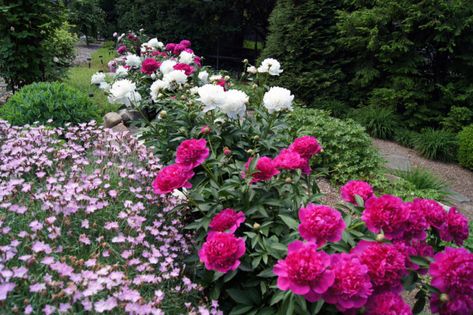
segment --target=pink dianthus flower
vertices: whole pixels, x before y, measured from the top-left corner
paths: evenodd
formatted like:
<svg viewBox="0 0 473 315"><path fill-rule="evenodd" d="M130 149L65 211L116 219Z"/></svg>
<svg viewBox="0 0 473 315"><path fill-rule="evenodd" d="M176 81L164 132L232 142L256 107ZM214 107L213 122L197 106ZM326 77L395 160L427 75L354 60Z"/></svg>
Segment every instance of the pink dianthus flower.
<svg viewBox="0 0 473 315"><path fill-rule="evenodd" d="M210 152L205 139L188 139L181 142L176 151L176 163L180 164L191 169L196 167L202 164L208 157Z"/></svg>
<svg viewBox="0 0 473 315"><path fill-rule="evenodd" d="M239 258L243 256L246 249L244 239L235 237L232 233L214 232L210 232L207 237L206 241L202 246L198 253L200 261L204 263L206 269L225 273L226 272L237 269L240 264Z"/></svg>
<svg viewBox="0 0 473 315"><path fill-rule="evenodd" d="M315 137L309 136L304 136L294 140L294 142L290 145L289 149L298 153L305 159L309 160L312 156L322 151L322 148Z"/></svg>
<svg viewBox="0 0 473 315"><path fill-rule="evenodd" d="M369 271L369 275L372 283L375 290L389 290L398 292L402 289L401 280L402 278L407 272L406 264L407 258L403 252L399 250L396 246L391 244L366 241L362 240L357 245L351 252L359 257L361 262L367 266Z"/></svg>
<svg viewBox="0 0 473 315"><path fill-rule="evenodd" d="M319 247L323 245L327 242L338 242L342 237L342 233L346 226L344 221L339 211L330 207L323 205L315 205L310 203L304 208L300 208L299 213L299 218L301 222L298 229L300 234L305 240L316 242Z"/></svg>
<svg viewBox="0 0 473 315"><path fill-rule="evenodd" d="M324 300L328 303L336 305L337 309L343 312L349 309L361 308L367 301L369 296L373 293L372 286L368 273L368 269L366 265L362 264L357 256L350 254L343 253L341 254L335 254L331 256L331 263L332 269L335 275L335 279L334 283L323 295Z"/></svg>
<svg viewBox="0 0 473 315"><path fill-rule="evenodd" d="M366 182L358 180L350 180L344 185L340 188L340 194L342 199L347 202L354 204L356 204L355 194L359 196L365 201L369 199L369 198L373 196L373 188Z"/></svg>
<svg viewBox="0 0 473 315"><path fill-rule="evenodd" d="M192 186L188 180L192 178L194 174L192 170L179 164L174 164L167 166L160 170L152 184L155 194L166 194L171 192L176 189L184 187L185 188L191 188Z"/></svg>
<svg viewBox="0 0 473 315"><path fill-rule="evenodd" d="M209 228L214 231L222 232L226 231L234 233L237 229L245 220L245 216L243 212L237 212L230 208L228 208L221 211L216 215L214 217L209 224Z"/></svg>
<svg viewBox="0 0 473 315"><path fill-rule="evenodd" d="M335 277L334 273L330 268L330 256L324 252L317 252L317 246L314 242L305 243L301 241L294 241L288 245L288 254L284 260L279 260L272 271L278 276L277 283L280 290L291 290L294 294L303 295L309 302L314 302L320 299L322 294L326 292L330 286L334 283Z"/></svg>

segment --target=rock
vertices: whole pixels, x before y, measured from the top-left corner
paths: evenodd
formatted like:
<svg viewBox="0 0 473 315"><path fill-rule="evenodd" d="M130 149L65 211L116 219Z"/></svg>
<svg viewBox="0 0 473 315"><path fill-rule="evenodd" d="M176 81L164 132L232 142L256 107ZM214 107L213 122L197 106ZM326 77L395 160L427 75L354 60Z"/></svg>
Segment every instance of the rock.
<svg viewBox="0 0 473 315"><path fill-rule="evenodd" d="M107 128L111 128L121 123L122 122L122 118L119 114L114 112L109 112L111 113L107 113L104 117L104 126Z"/></svg>
<svg viewBox="0 0 473 315"><path fill-rule="evenodd" d="M383 155L387 162L386 166L389 170L390 169L405 171L409 170L411 168L411 164L408 158L404 156L400 155L392 154Z"/></svg>
<svg viewBox="0 0 473 315"><path fill-rule="evenodd" d="M468 197L463 195L458 192L451 190L449 195L448 198L452 203L457 204L468 203L471 201Z"/></svg>
<svg viewBox="0 0 473 315"><path fill-rule="evenodd" d="M124 124L120 122L120 123L113 127L112 130L115 132L129 132L129 130Z"/></svg>
<svg viewBox="0 0 473 315"><path fill-rule="evenodd" d="M385 177L389 182L394 183L401 179L401 178L397 176L392 174L387 173L386 172Z"/></svg>
<svg viewBox="0 0 473 315"><path fill-rule="evenodd" d="M138 120L142 118L142 115L137 111L125 109L123 109L118 112L118 114L121 116L124 123L128 123L131 121L133 121Z"/></svg>

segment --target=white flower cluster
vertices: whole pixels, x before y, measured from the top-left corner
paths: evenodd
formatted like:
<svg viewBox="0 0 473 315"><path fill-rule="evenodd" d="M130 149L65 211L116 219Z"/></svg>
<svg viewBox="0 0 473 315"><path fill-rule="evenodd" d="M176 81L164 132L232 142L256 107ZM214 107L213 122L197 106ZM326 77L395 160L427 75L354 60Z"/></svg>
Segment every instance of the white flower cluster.
<svg viewBox="0 0 473 315"><path fill-rule="evenodd" d="M224 91L222 86L210 84L206 84L198 89L199 99L204 105L203 113L211 110L218 109L232 119L237 119L243 117L246 111L246 105L249 101L249 98L247 94L238 90L232 90Z"/></svg>
<svg viewBox="0 0 473 315"><path fill-rule="evenodd" d="M291 91L287 89L280 87L275 87L271 87L268 92L265 93L263 99L263 105L268 111L271 114L275 112L286 111L284 110L292 111L292 103L295 95L291 95Z"/></svg>
<svg viewBox="0 0 473 315"><path fill-rule="evenodd" d="M158 80L154 81L150 88L150 95L153 101L157 101L162 90L174 90L180 87L187 82L187 76L183 70L173 70L164 74L163 78Z"/></svg>
<svg viewBox="0 0 473 315"><path fill-rule="evenodd" d="M127 106L131 106L134 103L141 101L141 95L136 90L136 84L130 80L126 79L115 81L110 88L109 93L108 99L110 103L123 104Z"/></svg>
<svg viewBox="0 0 473 315"><path fill-rule="evenodd" d="M141 65L141 59L139 56L132 54L130 54L126 56L126 62L125 60L126 65L127 65L133 68L139 68Z"/></svg>

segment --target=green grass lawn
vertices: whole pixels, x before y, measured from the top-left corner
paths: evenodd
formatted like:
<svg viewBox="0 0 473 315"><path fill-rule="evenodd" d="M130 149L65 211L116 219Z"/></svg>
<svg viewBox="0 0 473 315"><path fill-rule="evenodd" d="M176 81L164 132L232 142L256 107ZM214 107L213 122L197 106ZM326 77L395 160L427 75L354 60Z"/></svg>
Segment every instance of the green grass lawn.
<svg viewBox="0 0 473 315"><path fill-rule="evenodd" d="M108 112L118 110L119 106L115 104L111 104L107 101L107 97L104 92L99 89L95 86L90 84L90 80L92 75L97 72L100 71L108 72L107 64L115 55L111 48L114 44L111 42L106 42L102 47L93 53L91 57L90 68L88 63L77 66L71 67L66 78L65 77L64 82L78 89L91 96L92 101L98 105L101 110L101 114L105 114Z"/></svg>

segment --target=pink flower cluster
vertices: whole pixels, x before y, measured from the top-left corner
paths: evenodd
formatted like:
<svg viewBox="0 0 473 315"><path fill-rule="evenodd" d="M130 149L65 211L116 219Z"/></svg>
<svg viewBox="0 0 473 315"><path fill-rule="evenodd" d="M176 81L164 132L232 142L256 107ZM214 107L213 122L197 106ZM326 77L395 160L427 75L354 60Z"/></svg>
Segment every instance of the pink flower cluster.
<svg viewBox="0 0 473 315"><path fill-rule="evenodd" d="M282 149L278 155L273 159L266 156L259 158L255 167L255 172L252 176L251 182L254 183L262 181L267 181L280 173L280 170L293 170L300 169L303 173L307 175L311 173L310 162L310 158L316 154L322 151L322 149L315 137L309 136L304 136L294 140L294 142L290 145L288 149ZM248 173L250 164L253 158L250 158L245 165L246 173Z"/></svg>
<svg viewBox="0 0 473 315"><path fill-rule="evenodd" d="M156 194L167 194L172 192L176 189L183 188L190 188L193 186L189 181L194 175L193 169L202 164L208 157L210 153L205 139L189 139L183 141L178 147L176 151L176 164L172 164L163 168L157 175L152 185Z"/></svg>
<svg viewBox="0 0 473 315"><path fill-rule="evenodd" d="M238 238L233 234L245 220L245 214L228 208L221 211L212 219L209 225L211 232L208 233L207 238L198 253L200 261L204 263L206 269L221 272L226 272L236 270L240 264L240 259L244 254L246 250L245 242L243 238Z"/></svg>
<svg viewBox="0 0 473 315"><path fill-rule="evenodd" d="M350 180L344 185L340 188L340 192L341 198L345 201L353 204L357 204L355 197L356 194L365 202L374 195L373 188L367 183L363 181L355 180Z"/></svg>

